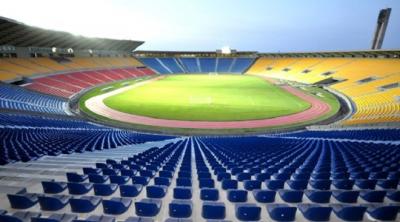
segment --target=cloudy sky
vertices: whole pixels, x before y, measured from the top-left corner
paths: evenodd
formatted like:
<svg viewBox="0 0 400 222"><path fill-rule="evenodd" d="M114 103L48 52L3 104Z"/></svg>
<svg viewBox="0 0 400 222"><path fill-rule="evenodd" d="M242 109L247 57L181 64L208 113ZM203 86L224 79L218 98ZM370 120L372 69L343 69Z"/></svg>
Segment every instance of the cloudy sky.
<svg viewBox="0 0 400 222"><path fill-rule="evenodd" d="M377 17L380 9L388 7L392 7L392 13L383 48L389 49L400 48L400 0L242 0L67 0L0 0L0 16L7 17L27 24L44 28L70 32L76 34L93 37L102 37L122 39L142 40L146 42L140 49L145 50L213 50L226 46L241 50L253 50L262 52L313 51L338 50L362 50L370 48L371 43Z"/></svg>

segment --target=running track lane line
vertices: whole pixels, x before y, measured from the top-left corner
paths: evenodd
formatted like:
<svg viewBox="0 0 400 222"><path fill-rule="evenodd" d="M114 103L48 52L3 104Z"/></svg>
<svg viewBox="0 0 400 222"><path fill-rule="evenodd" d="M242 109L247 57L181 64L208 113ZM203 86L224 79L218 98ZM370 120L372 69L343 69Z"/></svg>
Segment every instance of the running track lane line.
<svg viewBox="0 0 400 222"><path fill-rule="evenodd" d="M312 107L302 112L285 116L277 117L268 119L237 121L225 121L221 122L209 121L190 121L174 120L160 119L125 113L110 108L105 105L103 101L106 98L149 83L164 78L162 77L158 77L153 79L141 82L131 86L121 88L108 93L93 97L86 101L85 104L88 109L97 114L111 119L129 123L153 126L159 127L180 128L203 129L233 129L256 128L268 127L293 124L312 120L330 111L331 107L326 103L321 101L316 98L290 86L279 86L290 93L310 103Z"/></svg>

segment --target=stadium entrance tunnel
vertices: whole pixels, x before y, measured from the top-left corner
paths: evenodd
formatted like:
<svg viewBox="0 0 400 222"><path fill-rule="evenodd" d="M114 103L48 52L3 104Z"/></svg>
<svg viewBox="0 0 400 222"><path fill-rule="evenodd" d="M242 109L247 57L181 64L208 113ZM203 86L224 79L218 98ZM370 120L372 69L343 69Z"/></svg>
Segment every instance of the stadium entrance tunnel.
<svg viewBox="0 0 400 222"><path fill-rule="evenodd" d="M332 121L340 109L340 103L336 96L321 88L309 86L296 87L286 84L279 83L260 76L238 75L188 75L162 75L151 78L125 82L120 82L102 86L90 90L80 97L78 108L80 113L91 120L104 124L131 129L172 134L233 134L254 133L300 129L313 124Z"/></svg>

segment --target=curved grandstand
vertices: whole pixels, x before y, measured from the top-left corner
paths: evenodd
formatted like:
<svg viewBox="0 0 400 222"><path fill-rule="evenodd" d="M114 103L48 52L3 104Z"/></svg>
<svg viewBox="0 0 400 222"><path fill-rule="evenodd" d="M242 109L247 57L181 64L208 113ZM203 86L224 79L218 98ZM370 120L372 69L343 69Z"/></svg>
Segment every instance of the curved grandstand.
<svg viewBox="0 0 400 222"><path fill-rule="evenodd" d="M1 167L0 190L0 221L116 221L354 221L399 220L400 198L400 50L386 50L338 52L280 53L236 52L229 54L214 52L185 52L133 51L144 42L136 41L87 38L31 27L2 17L0 21L0 163Z"/></svg>

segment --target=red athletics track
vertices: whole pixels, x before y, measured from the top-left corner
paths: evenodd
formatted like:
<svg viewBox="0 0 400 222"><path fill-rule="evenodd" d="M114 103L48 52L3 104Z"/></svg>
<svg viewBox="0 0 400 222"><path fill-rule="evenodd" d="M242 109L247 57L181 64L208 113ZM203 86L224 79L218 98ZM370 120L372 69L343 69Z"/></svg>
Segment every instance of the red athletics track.
<svg viewBox="0 0 400 222"><path fill-rule="evenodd" d="M221 122L209 121L190 121L174 120L160 119L124 113L110 108L103 103L103 99L126 90L131 89L131 87L126 89L122 88L105 94L94 97L86 101L86 106L93 112L105 117L123 122L160 127L179 128L206 129L233 129L256 128L271 127L283 125L287 125L299 123L315 119L329 112L332 108L326 103L321 101L315 97L290 86L280 86L285 90L294 95L310 103L312 107L302 112L285 116L278 117L267 119L239 121L225 121ZM150 80L141 83L149 82L155 80Z"/></svg>

